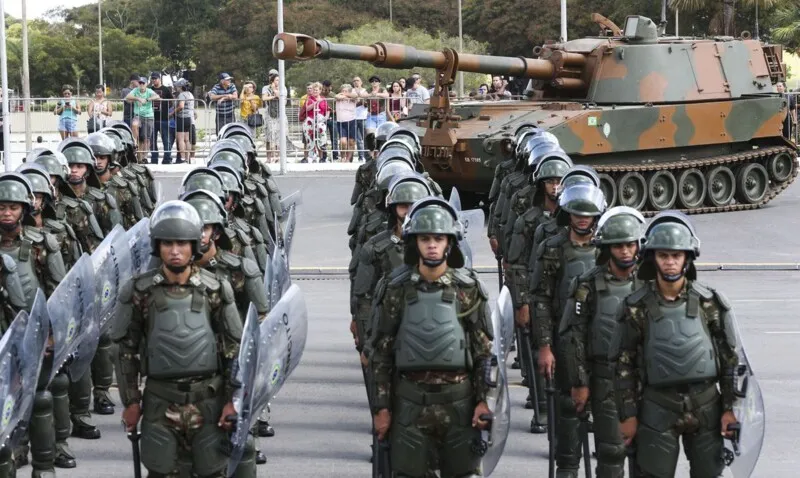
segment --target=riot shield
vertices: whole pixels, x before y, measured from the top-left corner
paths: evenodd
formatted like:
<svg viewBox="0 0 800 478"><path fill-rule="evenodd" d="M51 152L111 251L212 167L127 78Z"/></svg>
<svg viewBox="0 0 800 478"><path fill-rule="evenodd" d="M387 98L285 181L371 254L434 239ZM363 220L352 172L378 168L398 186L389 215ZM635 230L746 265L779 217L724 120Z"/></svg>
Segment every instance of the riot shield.
<svg viewBox="0 0 800 478"><path fill-rule="evenodd" d="M453 208L457 211L461 211L462 207L459 193L456 187L451 188L451 195L448 201Z"/></svg>
<svg viewBox="0 0 800 478"><path fill-rule="evenodd" d="M149 222L149 218L143 218L132 227L125 233L128 241L128 247L131 253L132 273L134 277L139 275L148 269L152 259L150 239Z"/></svg>
<svg viewBox="0 0 800 478"><path fill-rule="evenodd" d="M291 282L289 272L289 268L285 251L279 244L275 249L266 267L264 277L264 283L266 290L270 309L275 306L289 287Z"/></svg>
<svg viewBox="0 0 800 478"><path fill-rule="evenodd" d="M162 187L161 182L157 179L153 179L151 183L152 193L155 203L156 208L164 202L164 196Z"/></svg>
<svg viewBox="0 0 800 478"><path fill-rule="evenodd" d="M246 416L240 416L237 422L237 431L232 438L233 451L229 463L228 470L235 470L239 460L235 456L241 457L245 443L246 435L261 412L278 392L300 361L304 350L308 330L307 311L303 294L297 285L292 285L259 326L257 350L254 354L257 359L252 371L248 367L244 371L255 380L250 384L242 384L242 390L250 392L249 399L245 396L242 403L248 407ZM243 340L243 346L247 346L247 340Z"/></svg>
<svg viewBox="0 0 800 478"><path fill-rule="evenodd" d="M70 372L76 379L82 376L90 364L95 352L99 338L99 329L95 304L95 288L94 273L90 256L84 253L48 299L47 307L54 344L53 368L50 373L50 382L54 378L61 366L71 357Z"/></svg>
<svg viewBox="0 0 800 478"><path fill-rule="evenodd" d="M502 335L495 335L495 340L501 339L500 346L505 360L507 358L514 340L514 309L512 300L510 296L510 292L507 286L503 286L496 302L495 312L498 312L498 324ZM495 322L493 316L493 323Z"/></svg>
<svg viewBox="0 0 800 478"><path fill-rule="evenodd" d="M0 400L2 400L2 415L0 419L0 445L15 446L5 442L20 421L26 420L31 411L39 374L47 345L49 332L45 298L42 292L38 289L30 314L24 310L19 312L0 341L0 352L2 359L0 363Z"/></svg>
<svg viewBox="0 0 800 478"><path fill-rule="evenodd" d="M510 399L509 395L506 362L507 353L513 338L513 306L509 324L507 319L506 302L510 303L510 298L507 288L504 287L495 310L492 315L492 322L494 338L492 346L495 363L493 363L489 381L490 388L487 397L487 404L493 415L493 419L489 430L482 432L482 437L486 447L482 460L482 466L483 476L490 476L502 456L510 428Z"/></svg>
<svg viewBox="0 0 800 478"><path fill-rule="evenodd" d="M287 266L290 259L290 255L296 223L296 207L290 207L286 219L285 223L283 226L283 235L282 240L285 251Z"/></svg>
<svg viewBox="0 0 800 478"><path fill-rule="evenodd" d="M729 319L728 323L732 324L736 337L739 364L735 375L737 399L734 404L733 411L740 425L740 430L737 437L732 440L725 440L726 452L726 462L735 478L749 478L755 468L759 458L765 433L765 410L761 390L746 353L742 335L732 311L728 310L727 314Z"/></svg>
<svg viewBox="0 0 800 478"><path fill-rule="evenodd" d="M281 206L280 217L284 219L292 206L297 206L302 205L302 195L301 191L296 191L291 194L281 199Z"/></svg>
<svg viewBox="0 0 800 478"><path fill-rule="evenodd" d="M132 279L132 261L131 250L126 232L121 225L117 225L104 239L91 256L96 288L95 294L99 325L101 334L107 332L111 326L119 306L119 292L125 281Z"/></svg>
<svg viewBox="0 0 800 478"><path fill-rule="evenodd" d="M463 231L463 235L462 239L459 243L459 247L465 259L465 267L469 268L473 268L473 254L471 244L479 244L483 239L483 231L485 219L484 213L482 209L475 209L464 211L461 208L461 201L457 188L453 187L448 201L457 213L459 221L462 225Z"/></svg>
<svg viewBox="0 0 800 478"><path fill-rule="evenodd" d="M239 353L236 364L235 379L241 387L234 393L233 401L237 414L236 426L231 436L232 449L227 472L228 476L232 477L242 457L250 429L253 422L252 404L253 388L256 384L256 376L259 360L260 331L258 313L255 307L251 302L246 318Z"/></svg>

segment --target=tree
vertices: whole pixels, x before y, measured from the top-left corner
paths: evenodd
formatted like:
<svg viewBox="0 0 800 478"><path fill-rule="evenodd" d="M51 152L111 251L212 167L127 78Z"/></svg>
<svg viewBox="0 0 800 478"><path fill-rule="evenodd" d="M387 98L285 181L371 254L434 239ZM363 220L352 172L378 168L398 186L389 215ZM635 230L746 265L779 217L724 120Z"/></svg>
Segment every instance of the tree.
<svg viewBox="0 0 800 478"><path fill-rule="evenodd" d="M364 81L373 75L379 76L385 85L398 78L409 76L410 70L378 68L367 62L337 60L325 60L324 65L315 60L294 64L287 72L287 82L302 92L307 82L329 79L337 92L339 85L350 82L354 76L360 76ZM326 38L332 42L359 45L368 45L378 42L404 44L418 49L440 51L444 48L458 48L458 37L449 36L443 33L432 35L415 28L396 29L388 20L367 24L355 29L343 32L340 37ZM464 36L464 53L484 53L488 45L476 41L469 37ZM487 81L487 75L473 74L465 74L465 88L474 88ZM433 72L422 68L415 68L432 87L433 81Z"/></svg>
<svg viewBox="0 0 800 478"><path fill-rule="evenodd" d="M71 65L73 75L74 75L76 86L76 96L80 97L81 79L84 77L85 71L79 67L75 64Z"/></svg>
<svg viewBox="0 0 800 478"><path fill-rule="evenodd" d="M778 26L771 31L775 39L785 44L790 49L796 52L800 47L800 0L788 0L777 8L773 19Z"/></svg>

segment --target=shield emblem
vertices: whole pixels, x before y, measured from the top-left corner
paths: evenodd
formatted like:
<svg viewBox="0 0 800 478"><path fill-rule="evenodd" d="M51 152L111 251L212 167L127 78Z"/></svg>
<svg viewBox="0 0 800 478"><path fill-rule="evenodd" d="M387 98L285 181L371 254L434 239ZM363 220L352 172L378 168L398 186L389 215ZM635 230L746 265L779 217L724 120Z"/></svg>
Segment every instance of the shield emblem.
<svg viewBox="0 0 800 478"><path fill-rule="evenodd" d="M112 318L116 316L119 305L119 298L118 294L125 281L132 279L132 261L131 250L126 232L121 225L117 225L104 239L91 256L95 279L97 302L96 306L98 311L101 334L109 330L113 322Z"/></svg>

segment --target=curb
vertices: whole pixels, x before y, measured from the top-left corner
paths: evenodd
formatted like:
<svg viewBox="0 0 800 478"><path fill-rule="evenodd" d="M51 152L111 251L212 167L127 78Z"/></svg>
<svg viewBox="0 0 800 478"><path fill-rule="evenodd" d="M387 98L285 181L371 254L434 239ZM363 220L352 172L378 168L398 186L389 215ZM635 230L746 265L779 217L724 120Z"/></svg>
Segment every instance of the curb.
<svg viewBox="0 0 800 478"><path fill-rule="evenodd" d="M362 163L286 163L286 172L307 172L356 171ZM146 164L153 173L171 173L184 174L200 166L202 166L198 164ZM269 164L270 168L275 175L280 175L280 168L279 164Z"/></svg>

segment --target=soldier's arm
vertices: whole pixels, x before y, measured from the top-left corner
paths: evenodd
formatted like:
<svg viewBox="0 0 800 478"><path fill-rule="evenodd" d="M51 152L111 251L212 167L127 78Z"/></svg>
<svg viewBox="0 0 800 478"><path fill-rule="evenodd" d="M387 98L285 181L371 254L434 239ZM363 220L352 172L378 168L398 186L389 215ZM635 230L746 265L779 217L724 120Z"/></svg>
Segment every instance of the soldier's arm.
<svg viewBox="0 0 800 478"><path fill-rule="evenodd" d="M246 258L242 258L242 271L245 277L244 285L245 293L250 303L254 305L259 315L259 321L263 321L266 317L270 310L269 303L261 271L255 262Z"/></svg>
<svg viewBox="0 0 800 478"><path fill-rule="evenodd" d="M220 326L218 330L220 348L219 352L223 367L223 375L225 379L224 395L229 402L232 398L235 388L233 370L233 365L238 358L241 339L243 334L242 320L239 315L235 303L233 289L228 281L220 280L219 301L216 308L217 322Z"/></svg>
<svg viewBox="0 0 800 478"><path fill-rule="evenodd" d="M731 305L727 298L719 292L715 291L717 301L702 301L708 321L709 330L715 343L715 347L718 354L718 361L720 365L720 374L719 385L722 398L723 411L732 410L736 397L734 391L735 387L734 378L739 361L736 349L742 345L737 343L735 328L735 319Z"/></svg>
<svg viewBox="0 0 800 478"><path fill-rule="evenodd" d="M642 353L642 325L645 318L642 309L626 305L620 309L618 324L609 351L609 360L615 364L615 392L620 421L624 421L629 418L638 416L638 408L640 400L639 393L642 378L639 370Z"/></svg>
<svg viewBox="0 0 800 478"><path fill-rule="evenodd" d="M25 296L24 289L17 271L17 264L11 257L5 254L1 254L0 257L2 259L4 272L4 292L3 303L10 314L10 318L8 323L4 325L2 332L5 332L10 323L19 311L27 309L27 302Z"/></svg>
<svg viewBox="0 0 800 478"><path fill-rule="evenodd" d="M525 253L527 239L525 234L526 226L524 217L519 217L515 222L507 253L507 262L511 265L507 273L509 278L507 285L509 290L514 308L518 309L527 303L528 293L527 289L528 281L528 274Z"/></svg>
<svg viewBox="0 0 800 478"><path fill-rule="evenodd" d="M560 266L557 249L546 247L547 243L541 245L535 270L531 280L535 285L532 291L533 306L530 312L532 322L540 347L553 345L553 333L554 321L552 307L552 303L556 286L556 276Z"/></svg>
<svg viewBox="0 0 800 478"><path fill-rule="evenodd" d="M490 361L492 354L493 329L490 320L491 315L488 304L489 294L475 276L474 277L478 285L471 290L465 291L466 300L462 301L463 312L459 313L466 326L469 339L470 352L473 364L472 377L473 389L476 402L486 401L489 387L485 380L487 368L491 366Z"/></svg>
<svg viewBox="0 0 800 478"><path fill-rule="evenodd" d="M44 234L44 250L42 255L40 255L40 260L43 259L43 264L45 272L44 276L43 287L46 296L50 296L58 285L63 279L67 273L63 258L60 251L60 246L55 236L48 234Z"/></svg>
<svg viewBox="0 0 800 478"><path fill-rule="evenodd" d="M375 255L372 241L368 241L360 250L358 261L353 282L353 296L355 300L355 308L354 313L356 320L367 320L371 312L372 293L374 292L379 278L375 261Z"/></svg>
<svg viewBox="0 0 800 478"><path fill-rule="evenodd" d="M570 289L569 298L566 303L559 330L561 337L562 350L560 354L566 361L567 380L571 387L589 387L589 369L587 353L588 333L588 320L593 314L591 289L586 282L580 282L574 281Z"/></svg>
<svg viewBox="0 0 800 478"><path fill-rule="evenodd" d="M111 336L112 340L118 343L119 349L119 391L122 404L126 407L132 404L138 404L141 400L141 393L139 389L139 382L141 367L139 357L141 342L144 336L146 314L142 306L146 303L146 298L135 291L133 285L133 281L129 281L120 289L120 308L116 316Z"/></svg>
<svg viewBox="0 0 800 478"><path fill-rule="evenodd" d="M374 348L371 358L372 371L375 387L374 413L382 409L390 409L392 402L392 377L394 369L394 345L397 332L402 316L404 296L402 286L391 284L380 301L378 307L380 307L380 316L374 332Z"/></svg>

